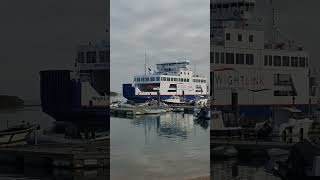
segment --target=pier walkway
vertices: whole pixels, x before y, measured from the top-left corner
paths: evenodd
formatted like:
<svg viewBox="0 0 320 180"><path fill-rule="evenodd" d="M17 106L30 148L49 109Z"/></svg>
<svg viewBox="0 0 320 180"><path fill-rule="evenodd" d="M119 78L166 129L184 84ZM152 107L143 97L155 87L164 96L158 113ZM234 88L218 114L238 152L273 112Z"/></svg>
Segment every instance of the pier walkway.
<svg viewBox="0 0 320 180"><path fill-rule="evenodd" d="M72 169L83 168L100 168L109 166L110 139L98 142L85 143L79 144L52 144L30 145L25 145L13 147L0 147L0 164L20 164L37 166L64 167Z"/></svg>
<svg viewBox="0 0 320 180"><path fill-rule="evenodd" d="M240 150L264 150L273 148L288 149L293 145L293 143L289 144L289 143L280 142L272 141L264 141L246 140L242 140L234 139L236 140L220 139L216 139L211 137L211 142L210 140L211 148L213 148L219 146L232 146L237 149Z"/></svg>

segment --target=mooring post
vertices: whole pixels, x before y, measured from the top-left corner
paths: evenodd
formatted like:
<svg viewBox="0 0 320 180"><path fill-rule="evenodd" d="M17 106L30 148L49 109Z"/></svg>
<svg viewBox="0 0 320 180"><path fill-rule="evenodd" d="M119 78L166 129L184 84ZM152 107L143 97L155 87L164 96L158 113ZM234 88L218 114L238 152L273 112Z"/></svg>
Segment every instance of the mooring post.
<svg viewBox="0 0 320 180"><path fill-rule="evenodd" d="M34 137L34 145L37 145L37 140L36 133L36 129L35 127L33 131Z"/></svg>
<svg viewBox="0 0 320 180"><path fill-rule="evenodd" d="M157 100L158 102L157 103L159 108L160 104L160 89L158 87L157 92Z"/></svg>
<svg viewBox="0 0 320 180"><path fill-rule="evenodd" d="M234 114L234 118L236 119L234 119L236 124L232 124L238 126L239 124L238 117L239 119L239 114L238 99L238 93L236 89L233 89L231 95L232 111Z"/></svg>

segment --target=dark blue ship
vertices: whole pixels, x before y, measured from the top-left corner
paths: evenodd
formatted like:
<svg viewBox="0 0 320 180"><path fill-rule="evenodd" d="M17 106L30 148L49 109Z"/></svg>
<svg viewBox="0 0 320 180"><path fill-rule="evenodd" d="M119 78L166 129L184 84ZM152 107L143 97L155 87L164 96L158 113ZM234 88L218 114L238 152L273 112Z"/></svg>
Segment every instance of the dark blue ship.
<svg viewBox="0 0 320 180"><path fill-rule="evenodd" d="M77 57L74 71L68 70L49 70L40 72L40 80L41 104L43 112L44 112L52 117L57 121L91 124L101 124L109 121L110 72L109 65L110 59L109 44L104 41L96 44L81 45L77 47ZM105 124L109 126L109 122Z"/></svg>

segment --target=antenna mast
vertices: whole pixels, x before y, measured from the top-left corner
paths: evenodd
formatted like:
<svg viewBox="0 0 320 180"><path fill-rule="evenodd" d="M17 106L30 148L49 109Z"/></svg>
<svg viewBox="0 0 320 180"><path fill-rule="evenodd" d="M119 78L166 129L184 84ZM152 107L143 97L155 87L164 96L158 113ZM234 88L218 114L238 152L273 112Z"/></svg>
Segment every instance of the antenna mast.
<svg viewBox="0 0 320 180"><path fill-rule="evenodd" d="M270 0L270 2L272 9L272 40L273 42L271 43L276 43L276 31L277 31L275 19L275 10L273 2L273 0Z"/></svg>
<svg viewBox="0 0 320 180"><path fill-rule="evenodd" d="M146 66L147 59L146 61L146 52L145 55L145 62L144 66L145 76L146 74L146 68L147 64Z"/></svg>

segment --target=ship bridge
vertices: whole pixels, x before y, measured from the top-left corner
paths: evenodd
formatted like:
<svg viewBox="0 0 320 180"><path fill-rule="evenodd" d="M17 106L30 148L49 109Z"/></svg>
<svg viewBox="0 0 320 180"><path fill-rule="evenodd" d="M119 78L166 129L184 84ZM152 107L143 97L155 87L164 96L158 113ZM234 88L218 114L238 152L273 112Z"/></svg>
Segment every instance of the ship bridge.
<svg viewBox="0 0 320 180"><path fill-rule="evenodd" d="M109 92L110 62L110 44L105 41L101 41L101 42L84 44L77 46L76 53L77 51L77 57L75 67L76 69L77 79L83 82L90 82L91 86L101 95L108 94Z"/></svg>
<svg viewBox="0 0 320 180"><path fill-rule="evenodd" d="M190 65L190 61L186 60L186 61L177 62L165 63L156 64L157 71L160 73L171 72L177 72L181 70L190 70L189 65Z"/></svg>

